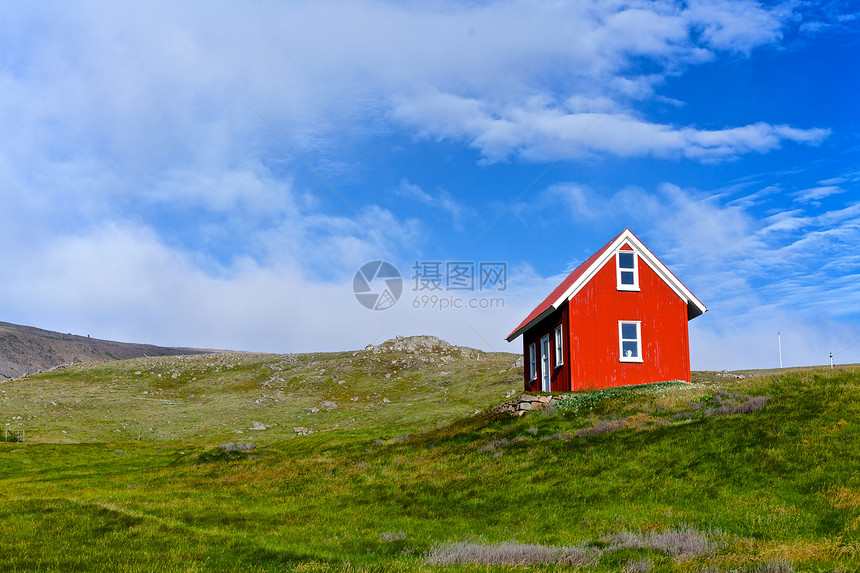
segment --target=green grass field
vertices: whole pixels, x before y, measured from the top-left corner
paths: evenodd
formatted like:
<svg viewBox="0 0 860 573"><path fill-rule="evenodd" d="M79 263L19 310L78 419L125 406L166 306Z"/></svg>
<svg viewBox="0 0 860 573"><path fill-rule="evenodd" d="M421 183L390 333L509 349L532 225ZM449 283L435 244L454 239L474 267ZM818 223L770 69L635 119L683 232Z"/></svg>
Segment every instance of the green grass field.
<svg viewBox="0 0 860 573"><path fill-rule="evenodd" d="M0 383L0 418L12 432L26 431L26 443L0 443L0 571L314 571L367 570L474 571L515 569L605 571L860 571L860 368L810 369L737 378L697 372L693 384L665 384L576 394L556 408L516 418L487 412L521 386L515 355L449 351L432 353L366 352L284 356L233 354L135 360L71 368ZM226 452L218 445L238 441L256 443L254 450Z"/></svg>

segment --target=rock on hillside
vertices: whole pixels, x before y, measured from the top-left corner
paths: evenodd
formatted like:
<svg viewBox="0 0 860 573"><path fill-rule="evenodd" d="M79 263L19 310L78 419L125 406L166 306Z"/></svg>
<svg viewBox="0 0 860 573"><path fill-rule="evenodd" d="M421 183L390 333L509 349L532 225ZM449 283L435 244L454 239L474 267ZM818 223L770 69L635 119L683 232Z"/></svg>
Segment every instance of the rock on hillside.
<svg viewBox="0 0 860 573"><path fill-rule="evenodd" d="M386 352L403 352L409 354L426 354L435 353L439 354L469 356L482 352L471 348L453 345L435 336L425 335L405 337L399 335L394 338L377 345L369 345L365 347L365 351L375 354Z"/></svg>
<svg viewBox="0 0 860 573"><path fill-rule="evenodd" d="M186 348L169 348L143 344L122 343L69 334L65 334L36 328L0 322L0 378L12 378L69 364L135 358L145 356L161 356L201 354L209 351Z"/></svg>

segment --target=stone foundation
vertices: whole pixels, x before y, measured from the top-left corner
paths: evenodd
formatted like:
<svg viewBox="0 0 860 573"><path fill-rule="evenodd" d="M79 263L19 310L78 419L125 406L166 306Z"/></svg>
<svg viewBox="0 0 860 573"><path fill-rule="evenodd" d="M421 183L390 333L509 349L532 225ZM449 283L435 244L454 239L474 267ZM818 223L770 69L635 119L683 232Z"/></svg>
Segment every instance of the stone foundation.
<svg viewBox="0 0 860 573"><path fill-rule="evenodd" d="M497 406L490 411L494 412L507 413L513 416L524 416L528 411L540 410L548 406L561 400L564 396L542 395L538 396L526 394L521 395L510 401Z"/></svg>

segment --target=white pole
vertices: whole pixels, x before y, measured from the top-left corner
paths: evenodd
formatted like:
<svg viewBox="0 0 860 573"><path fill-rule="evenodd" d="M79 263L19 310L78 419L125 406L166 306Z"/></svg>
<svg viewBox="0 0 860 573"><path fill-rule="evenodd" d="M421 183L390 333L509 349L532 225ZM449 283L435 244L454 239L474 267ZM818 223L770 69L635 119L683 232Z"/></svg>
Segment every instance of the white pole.
<svg viewBox="0 0 860 573"><path fill-rule="evenodd" d="M783 368L782 354L781 347L781 336L779 332L778 333L778 337L779 357L779 368Z"/></svg>
<svg viewBox="0 0 860 573"><path fill-rule="evenodd" d="M830 365L831 371L833 368L833 360L832 351L830 354Z"/></svg>

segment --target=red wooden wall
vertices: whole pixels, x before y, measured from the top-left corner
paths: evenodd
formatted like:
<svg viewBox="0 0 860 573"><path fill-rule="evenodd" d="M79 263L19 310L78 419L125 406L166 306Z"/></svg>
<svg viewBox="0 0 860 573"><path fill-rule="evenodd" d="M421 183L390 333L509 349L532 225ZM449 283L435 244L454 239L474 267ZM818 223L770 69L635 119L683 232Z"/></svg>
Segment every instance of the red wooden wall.
<svg viewBox="0 0 860 573"><path fill-rule="evenodd" d="M640 258L638 262L639 291L617 291L616 258L612 257L569 303L567 332L571 369L571 391L673 380L690 380L689 347L686 303ZM618 320L641 321L641 347L643 362L620 362Z"/></svg>
<svg viewBox="0 0 860 573"><path fill-rule="evenodd" d="M523 334L524 364L524 387L526 391L540 391L540 339L548 333L550 340L551 391L556 392L582 390L674 380L690 381L687 305L640 257L638 264L639 291L617 291L616 260L613 256L596 275L567 303ZM640 321L642 362L620 362L618 321ZM563 324L564 346L564 365L556 367L554 331L559 324ZM533 342L537 352L537 379L529 381L529 346Z"/></svg>
<svg viewBox="0 0 860 573"><path fill-rule="evenodd" d="M550 357L551 391L555 392L570 391L570 348L569 339L568 308L566 304L544 319L534 327L523 334L524 355L524 387L526 391L541 392L540 351L540 339L545 335L549 335L550 341ZM556 327L562 325L562 332L564 339L563 350L564 356L563 365L556 367L555 343L554 334ZM533 381L529 381L529 346L534 342L537 355L537 378Z"/></svg>

